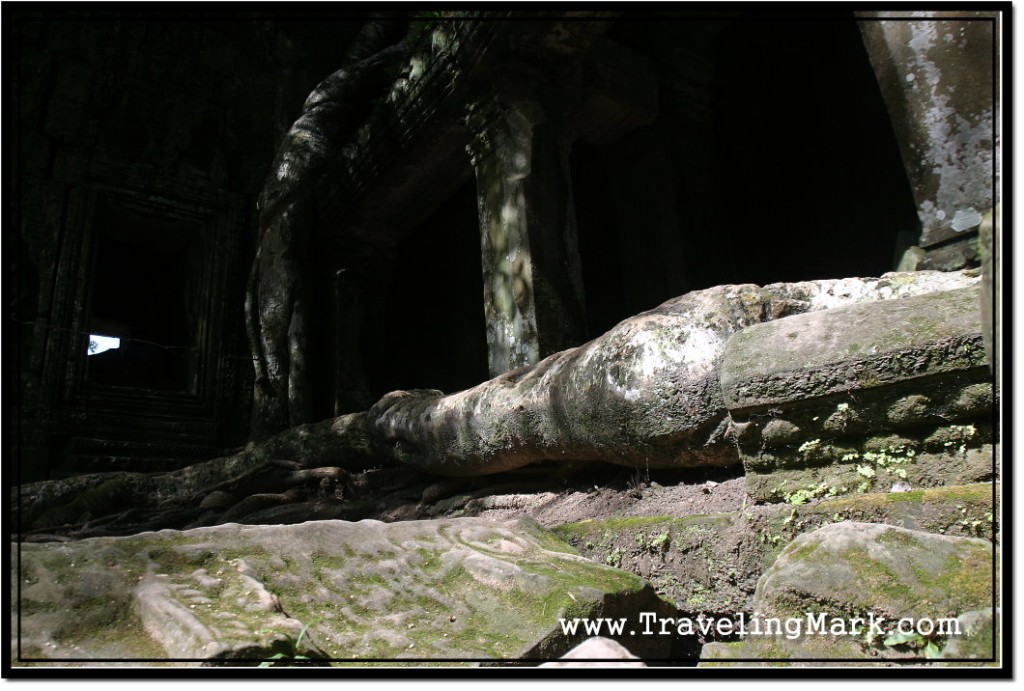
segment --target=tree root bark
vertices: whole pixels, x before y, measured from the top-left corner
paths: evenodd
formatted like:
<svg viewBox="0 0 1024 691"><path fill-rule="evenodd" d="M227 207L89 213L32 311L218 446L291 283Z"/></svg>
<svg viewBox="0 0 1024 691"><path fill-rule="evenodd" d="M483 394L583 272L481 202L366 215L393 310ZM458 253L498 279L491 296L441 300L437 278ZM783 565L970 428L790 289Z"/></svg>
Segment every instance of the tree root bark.
<svg viewBox="0 0 1024 691"><path fill-rule="evenodd" d="M740 462L731 419L723 401L718 379L720 362L728 338L747 326L795 314L854 304L964 287L978 280L969 273L915 272L875 278L852 278L767 285L732 285L691 292L624 321L600 337L584 345L552 355L537 364L511 371L466 391L445 395L438 391L400 391L387 394L367 412L367 431L380 455L402 465L438 475L463 476L499 473L542 460L597 460L639 468L679 468L734 465Z"/></svg>
<svg viewBox="0 0 1024 691"><path fill-rule="evenodd" d="M268 499L245 502L253 496L277 496L279 502L299 503L311 498L322 504L340 504L354 499L358 493L349 476L351 472L383 465L374 455L365 430L365 414L355 414L291 429L236 453L168 473L104 473L33 483L13 488L11 498L21 539L32 540L126 534L169 528L189 528L245 519L245 515L267 509Z"/></svg>
<svg viewBox="0 0 1024 691"><path fill-rule="evenodd" d="M593 342L553 355L538 364L510 372L468 390L446 396L438 391L399 391L386 395L367 412L297 427L230 455L166 474L112 473L76 477L15 487L12 497L18 512L18 530L23 539L55 539L209 525L219 522L270 522L359 517L370 505L349 472L398 466L435 475L465 477L502 473L539 461L602 461L639 468L686 468L733 465L739 462L730 418L718 385L718 370L726 339L747 325L802 312L963 287L978 281L971 273L916 272L877 279L846 279L765 286L723 286L682 296L623 322ZM440 496L458 486L436 484L421 491L424 496ZM491 488L468 494L467 500L493 492Z"/></svg>
<svg viewBox="0 0 1024 691"><path fill-rule="evenodd" d="M312 294L308 273L315 204L311 190L328 162L335 158L339 149L363 122L370 100L390 81L389 70L409 54L404 43L388 45L404 22L384 18L366 23L350 49L343 66L321 82L307 98L301 115L292 125L279 148L259 199L259 244L247 284L245 302L246 327L255 371L252 416L252 438L259 440L295 425L308 422L311 417L308 327Z"/></svg>

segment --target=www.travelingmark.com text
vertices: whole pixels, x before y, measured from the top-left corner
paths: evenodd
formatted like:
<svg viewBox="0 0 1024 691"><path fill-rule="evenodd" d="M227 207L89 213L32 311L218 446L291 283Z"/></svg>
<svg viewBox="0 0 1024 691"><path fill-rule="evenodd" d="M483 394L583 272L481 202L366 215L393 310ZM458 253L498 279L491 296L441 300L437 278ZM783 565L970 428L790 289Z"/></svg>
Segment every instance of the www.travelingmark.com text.
<svg viewBox="0 0 1024 691"><path fill-rule="evenodd" d="M750 615L742 612L735 617L707 617L702 614L695 617L664 617L655 612L639 612L634 628L627 630L628 618L560 618L559 622L564 635L585 634L591 636L653 635L700 636L783 636L790 640L810 635L861 636L888 636L896 634L918 634L922 636L943 635L960 635L960 623L956 618L930 619L901 618L890 623L888 619L870 613L865 617L844 618L809 612L799 617L764 617L756 612Z"/></svg>

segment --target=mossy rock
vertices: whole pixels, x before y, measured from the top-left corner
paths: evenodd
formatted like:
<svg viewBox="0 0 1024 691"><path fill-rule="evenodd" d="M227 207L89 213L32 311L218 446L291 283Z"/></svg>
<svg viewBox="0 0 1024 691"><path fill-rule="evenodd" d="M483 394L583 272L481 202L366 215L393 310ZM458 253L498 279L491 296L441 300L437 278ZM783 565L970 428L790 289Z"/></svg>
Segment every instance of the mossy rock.
<svg viewBox="0 0 1024 691"><path fill-rule="evenodd" d="M992 605L992 577L995 561L992 543L983 540L939 535L878 524L845 521L826 526L793 540L759 582L755 597L765 615L798 616L812 608L832 607L835 614L865 614L869 612L891 619L906 617L947 617Z"/></svg>
<svg viewBox="0 0 1024 691"><path fill-rule="evenodd" d="M878 524L841 522L802 535L791 542L760 580L753 600L761 616L807 620L809 612L826 620L852 623L835 634L800 637L800 648L830 640L846 648L852 641L862 645L865 657L925 659L925 644L931 639L937 652L952 629L950 622L963 613L994 606L993 575L998 563L990 541L939 535ZM925 634L901 643L895 636L904 620L907 630ZM866 622L857 628L851 624L859 618L865 622L878 621L877 629Z"/></svg>
<svg viewBox="0 0 1024 691"><path fill-rule="evenodd" d="M562 636L558 617L633 617L638 610L668 611L649 584L635 575L586 560L533 521L525 519L503 522L469 518L399 523L324 521L282 526L225 525L186 531L163 531L116 538L96 538L70 543L12 545L20 616L12 642L24 660L53 661L104 659L136 660L141 664L177 660L213 664L253 664L280 653L286 662L299 656L322 660L480 660L559 657L586 636ZM637 654L665 656L669 641L626 640Z"/></svg>
<svg viewBox="0 0 1024 691"><path fill-rule="evenodd" d="M730 616L751 611L752 598L759 578L793 539L827 525L847 521L871 522L939 534L996 540L997 527L995 519L998 484L983 483L915 490L902 493L869 493L848 497L822 498L827 491L812 487L807 501L797 505L756 506L737 512L683 517L627 517L584 521L555 527L553 532L587 557L601 564L611 564L635 573L650 581L657 591L683 612L691 615Z"/></svg>
<svg viewBox="0 0 1024 691"><path fill-rule="evenodd" d="M987 608L964 613L958 617L958 626L959 634L951 636L941 654L940 659L947 660L987 660L975 664L999 666L998 609Z"/></svg>
<svg viewBox="0 0 1024 691"><path fill-rule="evenodd" d="M792 541L758 583L750 615L744 619L745 637L738 641L704 645L700 666L794 666L840 664L847 661L870 661L876 665L935 664L932 659L978 660L978 664L990 664L997 639L992 607L993 602L992 577L997 564L991 542L937 535L877 524L841 522L807 533Z"/></svg>

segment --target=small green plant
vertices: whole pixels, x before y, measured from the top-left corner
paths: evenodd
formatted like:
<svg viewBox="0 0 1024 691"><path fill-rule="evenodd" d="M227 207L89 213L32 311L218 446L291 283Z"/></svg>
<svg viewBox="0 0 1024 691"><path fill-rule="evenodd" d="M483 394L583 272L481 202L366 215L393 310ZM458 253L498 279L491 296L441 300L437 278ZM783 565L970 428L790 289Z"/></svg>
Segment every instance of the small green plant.
<svg viewBox="0 0 1024 691"><path fill-rule="evenodd" d="M758 536L761 543L769 547L773 547L778 546L782 539L781 535L772 534L767 527L761 531Z"/></svg>
<svg viewBox="0 0 1024 691"><path fill-rule="evenodd" d="M661 551L663 552L669 540L669 532L662 532L653 538L650 543L651 548Z"/></svg>
<svg viewBox="0 0 1024 691"><path fill-rule="evenodd" d="M291 653L279 652L259 664L260 668L273 666L279 661L285 660L292 661L311 660L308 656L299 654L298 652L302 639L310 625L306 624L301 629L293 644Z"/></svg>
<svg viewBox="0 0 1024 691"><path fill-rule="evenodd" d="M811 439L803 443L798 447L798 451L802 453L818 448L821 444L821 439Z"/></svg>
<svg viewBox="0 0 1024 691"><path fill-rule="evenodd" d="M980 536L984 533L986 521L990 527L993 522L993 516L991 512L986 513L982 518L972 518L968 513L968 508L958 503L956 507L959 511L962 517L955 523L966 533L970 535Z"/></svg>
<svg viewBox="0 0 1024 691"><path fill-rule="evenodd" d="M788 503L794 506L799 506L804 504L811 500L821 498L831 498L842 492L846 491L846 487L831 486L824 482L817 485L811 485L783 495L783 500Z"/></svg>
<svg viewBox="0 0 1024 691"><path fill-rule="evenodd" d="M788 503L795 506L803 505L817 496L814 488L804 488L785 495L784 500Z"/></svg>
<svg viewBox="0 0 1024 691"><path fill-rule="evenodd" d="M906 646L913 649L923 649L926 657L930 659L935 659L941 656L941 650L935 640L916 632L910 633L900 633L887 637L883 642L884 646L889 647Z"/></svg>
<svg viewBox="0 0 1024 691"><path fill-rule="evenodd" d="M795 508L793 508L789 516L783 521L783 525L787 525L795 521L798 516L798 510Z"/></svg>
<svg viewBox="0 0 1024 691"><path fill-rule="evenodd" d="M865 479L857 487L858 493L864 493L870 491L875 487L879 471L884 471L891 476L905 481L909 475L905 466L915 458L916 452L913 448L909 448L905 445L893 445L879 451L852 452L844 454L840 459L845 462L852 461L864 461L856 466L856 473Z"/></svg>

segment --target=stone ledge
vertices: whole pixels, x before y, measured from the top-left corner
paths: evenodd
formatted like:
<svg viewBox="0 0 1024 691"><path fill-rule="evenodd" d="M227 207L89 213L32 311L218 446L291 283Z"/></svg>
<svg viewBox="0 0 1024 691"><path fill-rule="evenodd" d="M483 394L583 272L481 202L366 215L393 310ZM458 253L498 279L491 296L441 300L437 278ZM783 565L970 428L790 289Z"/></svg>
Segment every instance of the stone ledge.
<svg viewBox="0 0 1024 691"><path fill-rule="evenodd" d="M788 317L748 327L730 339L724 353L721 378L724 401L731 412L754 410L846 392L879 388L891 384L956 372L975 372L979 380L987 380L987 359L983 350L979 292L976 286L882 302L857 304Z"/></svg>

